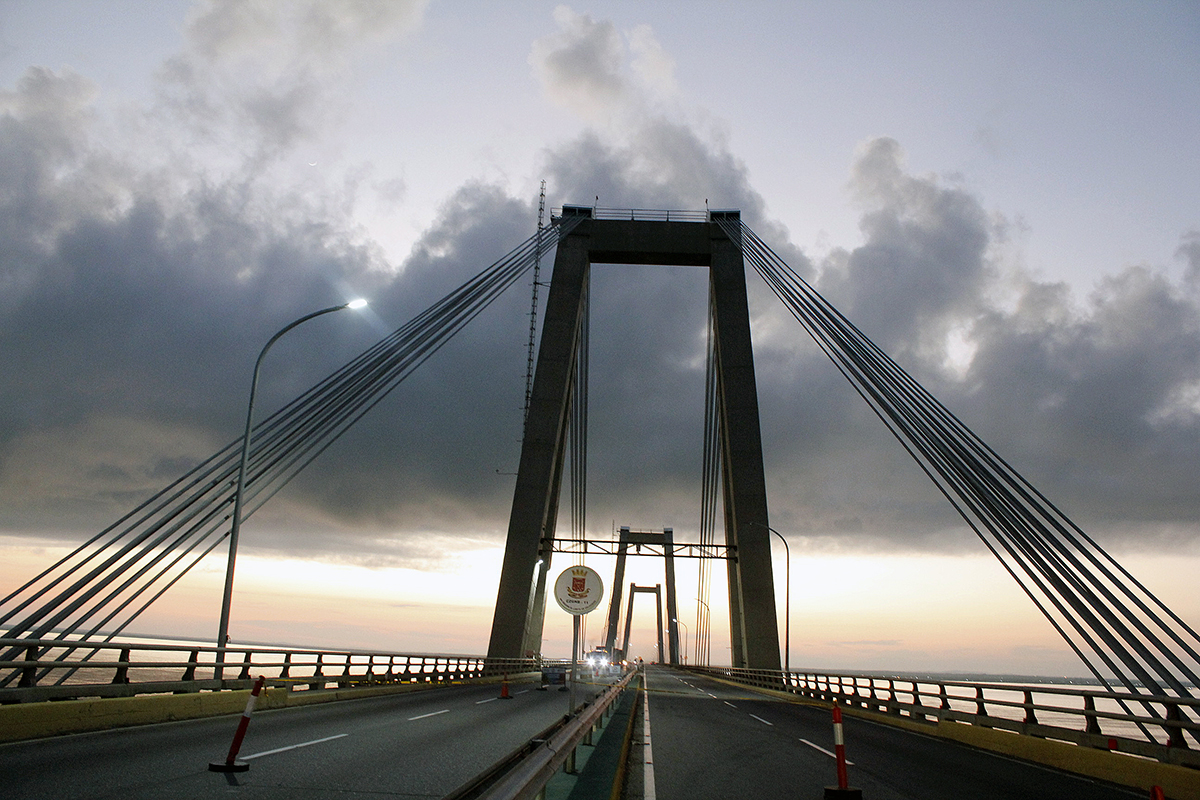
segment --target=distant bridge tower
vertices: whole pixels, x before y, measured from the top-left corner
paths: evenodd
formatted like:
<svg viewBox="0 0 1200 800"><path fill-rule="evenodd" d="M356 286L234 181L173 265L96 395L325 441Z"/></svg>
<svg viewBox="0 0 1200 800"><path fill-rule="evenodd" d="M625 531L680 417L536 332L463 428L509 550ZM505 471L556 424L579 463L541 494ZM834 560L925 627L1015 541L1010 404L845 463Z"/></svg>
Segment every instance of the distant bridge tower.
<svg viewBox="0 0 1200 800"><path fill-rule="evenodd" d="M621 219L595 219L591 208L566 206L563 216L585 218L558 244L525 429L488 653L492 658L512 658L540 652L548 574L553 547L572 398L571 383L582 334L585 288L592 263L709 267L711 287L726 543L736 556L727 560L733 666L778 670L780 665L760 427L742 249L713 220L723 216L737 220L738 211L712 212L706 222Z"/></svg>
<svg viewBox="0 0 1200 800"><path fill-rule="evenodd" d="M673 529L667 527L661 532L632 531L628 526L622 526L619 531L620 536L614 573L609 600L609 611L604 644L610 654L615 654L618 649L627 657L629 633L634 599L632 587L629 598L625 638L622 648L617 648L617 639L624 575L629 546L633 545L640 554L641 545L655 545L663 552L666 590L667 622L667 648L664 653L660 640L659 661L673 665L680 664L680 643L678 627L678 610L675 578ZM661 641L662 612L660 603L658 615Z"/></svg>

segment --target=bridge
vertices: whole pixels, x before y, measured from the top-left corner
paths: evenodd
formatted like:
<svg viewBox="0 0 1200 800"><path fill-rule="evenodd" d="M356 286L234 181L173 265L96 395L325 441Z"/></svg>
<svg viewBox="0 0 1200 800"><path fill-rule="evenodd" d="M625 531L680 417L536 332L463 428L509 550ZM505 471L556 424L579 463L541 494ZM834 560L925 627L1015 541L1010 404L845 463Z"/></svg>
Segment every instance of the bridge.
<svg viewBox="0 0 1200 800"><path fill-rule="evenodd" d="M529 240L298 398L174 482L3 599L0 618L0 759L11 788L33 796L201 797L223 789L279 797L369 794L466 797L717 796L1022 797L1200 797L1199 639L1196 633L811 287L732 211L660 212L566 206ZM218 638L212 646L147 644L122 635L146 608L217 548L227 544L231 587L238 526L470 321L552 252L555 258L536 366L531 372L526 423L488 652L479 656L249 648ZM746 290L747 266L761 277L1066 641L1096 682L1088 687L958 682L920 675L818 674L781 669L767 502ZM703 266L710 275L709 369L700 542L676 542L670 532L621 532L618 565L630 545L664 559L667 611L659 664L596 671L541 657L541 641L552 556L571 552L578 563L604 545L586 538L587 285L593 263ZM729 592L731 667L681 664L673 571L674 557L724 562ZM260 682L266 685L242 759L248 771L212 773L230 722ZM569 475L571 535L557 532L564 475ZM622 593L612 592L605 643L613 654ZM845 716L845 759L830 711ZM544 684L567 672L570 691Z"/></svg>

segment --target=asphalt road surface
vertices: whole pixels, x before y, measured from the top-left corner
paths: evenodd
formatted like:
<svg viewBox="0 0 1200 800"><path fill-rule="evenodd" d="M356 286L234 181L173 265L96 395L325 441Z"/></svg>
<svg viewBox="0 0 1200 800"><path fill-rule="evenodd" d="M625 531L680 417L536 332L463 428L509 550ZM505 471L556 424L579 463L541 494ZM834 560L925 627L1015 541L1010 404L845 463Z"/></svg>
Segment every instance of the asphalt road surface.
<svg viewBox="0 0 1200 800"><path fill-rule="evenodd" d="M700 676L655 666L647 669L654 797L658 800L702 800L706 798L753 798L757 800L821 800L825 786L836 785L832 719L828 710L771 699ZM850 786L862 789L864 800L987 800L1127 800L1145 795L964 746L845 716L844 733Z"/></svg>
<svg viewBox="0 0 1200 800"><path fill-rule="evenodd" d="M239 715L0 745L0 777L6 798L152 799L159 800L237 796L248 798L442 798L565 714L568 694L525 683L511 686L511 700L499 700L499 686L447 687L384 697L254 713L240 756L251 765L248 773L209 772L209 761L224 761ZM633 764L639 784L648 776L653 782L643 796L666 800L703 800L707 798L801 799L823 797L824 786L835 784L832 725L828 711L772 699L685 672L653 667L648 670L653 775ZM851 785L862 788L865 800L1037 800L1126 800L1143 795L951 743L847 717L845 735Z"/></svg>
<svg viewBox="0 0 1200 800"><path fill-rule="evenodd" d="M534 683L512 684L510 700L499 700L499 685L438 688L385 697L254 712L239 758L251 764L248 772L222 774L207 770L210 761L224 761L240 715L164 724L0 745L0 779L5 797L33 799L152 798L159 800L237 796L248 798L425 798L446 795L567 713L568 692L537 691Z"/></svg>

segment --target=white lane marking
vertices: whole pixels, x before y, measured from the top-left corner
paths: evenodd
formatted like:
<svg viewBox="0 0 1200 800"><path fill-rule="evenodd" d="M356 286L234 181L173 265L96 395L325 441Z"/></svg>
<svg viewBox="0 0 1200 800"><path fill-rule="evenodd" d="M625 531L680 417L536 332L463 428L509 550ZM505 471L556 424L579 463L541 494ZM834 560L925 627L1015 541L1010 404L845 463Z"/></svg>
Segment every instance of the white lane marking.
<svg viewBox="0 0 1200 800"><path fill-rule="evenodd" d="M709 696L714 699L718 699L716 695L708 692L704 692Z"/></svg>
<svg viewBox="0 0 1200 800"><path fill-rule="evenodd" d="M251 760L292 750L304 747L334 740L348 736L349 734L344 733L328 737L262 752L242 757L245 760Z"/></svg>
<svg viewBox="0 0 1200 800"><path fill-rule="evenodd" d="M449 709L444 709L439 711L433 712L426 714L413 717L407 719L410 721L418 720L442 714L449 713Z"/></svg>
<svg viewBox="0 0 1200 800"><path fill-rule="evenodd" d="M656 800L656 794L651 743L651 735L649 701L649 691L644 689L643 694L644 712L643 729L644 737L644 781L643 796L644 800Z"/></svg>
<svg viewBox="0 0 1200 800"><path fill-rule="evenodd" d="M531 690L527 689L525 690L519 691L514 694L517 695L523 694Z"/></svg>
<svg viewBox="0 0 1200 800"><path fill-rule="evenodd" d="M750 714L751 717L769 726L773 726L774 724L754 714Z"/></svg>
<svg viewBox="0 0 1200 800"><path fill-rule="evenodd" d="M799 741L831 757L836 759L836 754L820 746L813 743L806 739L801 738ZM854 766L854 762L847 760L846 764L850 766Z"/></svg>
<svg viewBox="0 0 1200 800"><path fill-rule="evenodd" d="M484 700L478 701L474 704L481 704L488 703L494 701L498 699L497 697L492 697Z"/></svg>
<svg viewBox="0 0 1200 800"><path fill-rule="evenodd" d="M732 708L737 708L735 705L728 701L723 701L724 703Z"/></svg>

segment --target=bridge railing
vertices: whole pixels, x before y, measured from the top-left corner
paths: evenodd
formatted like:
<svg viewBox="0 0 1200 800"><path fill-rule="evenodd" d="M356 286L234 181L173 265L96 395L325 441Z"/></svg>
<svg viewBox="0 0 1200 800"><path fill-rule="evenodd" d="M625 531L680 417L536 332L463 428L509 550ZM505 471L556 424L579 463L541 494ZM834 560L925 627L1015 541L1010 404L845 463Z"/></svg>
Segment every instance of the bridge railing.
<svg viewBox="0 0 1200 800"><path fill-rule="evenodd" d="M152 643L67 641L60 640L0 638L0 652L19 652L21 657L0 661L0 704L94 697L124 697L142 694L191 692L249 688L257 676L267 677L267 685L296 691L392 683L438 683L534 671L547 662L531 659L489 659L482 656L331 650L262 646L227 646L223 655L217 647ZM215 678L217 668L222 667L223 678Z"/></svg>
<svg viewBox="0 0 1200 800"><path fill-rule="evenodd" d="M753 686L795 694L800 697L883 714L918 723L962 723L1145 757L1168 763L1200 767L1200 721L1200 700L1164 695L1118 692L1053 684L1020 685L857 674L792 673L717 667L688 667L695 671Z"/></svg>

